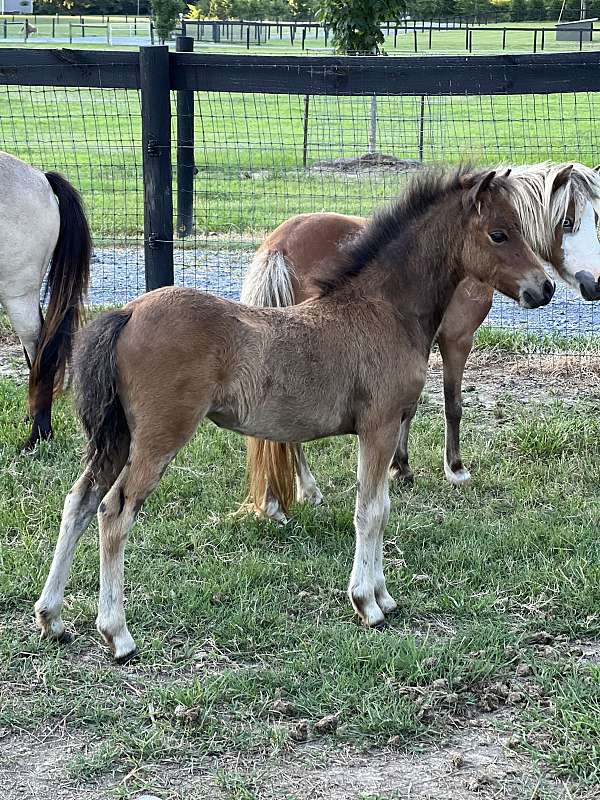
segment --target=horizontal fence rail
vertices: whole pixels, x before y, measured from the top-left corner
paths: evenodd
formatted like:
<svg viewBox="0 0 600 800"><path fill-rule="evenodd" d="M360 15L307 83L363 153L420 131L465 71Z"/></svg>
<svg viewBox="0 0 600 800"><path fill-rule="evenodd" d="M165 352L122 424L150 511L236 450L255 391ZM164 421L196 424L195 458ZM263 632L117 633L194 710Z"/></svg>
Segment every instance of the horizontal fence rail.
<svg viewBox="0 0 600 800"><path fill-rule="evenodd" d="M600 88L600 53L480 56L402 57L312 57L185 53L168 52L169 87L174 90L250 92L291 94L358 95L381 93L388 95L446 95L543 94L596 91ZM47 50L25 50L18 48L2 48L0 52L0 84L129 89L141 89L140 53L127 51Z"/></svg>
<svg viewBox="0 0 600 800"><path fill-rule="evenodd" d="M148 289L176 282L235 298L256 247L268 231L295 213L328 210L367 216L380 203L398 194L413 170L429 162L525 163L549 159L599 163L600 53L406 58L247 56L177 52L157 47L135 52L113 51L0 49L0 148L44 169L59 169L82 190L96 242L91 301L102 304L121 303ZM511 303L496 301L489 324L511 330L585 337L598 332L600 309L562 297L543 312L523 312ZM179 49L190 48L190 42L180 38Z"/></svg>

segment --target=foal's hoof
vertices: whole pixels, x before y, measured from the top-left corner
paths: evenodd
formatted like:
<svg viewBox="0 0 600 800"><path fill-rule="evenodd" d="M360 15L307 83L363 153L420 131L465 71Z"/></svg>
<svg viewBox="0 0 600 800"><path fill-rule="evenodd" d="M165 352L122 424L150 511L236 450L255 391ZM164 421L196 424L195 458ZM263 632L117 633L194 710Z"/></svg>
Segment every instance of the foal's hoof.
<svg viewBox="0 0 600 800"><path fill-rule="evenodd" d="M65 628L60 636L56 638L56 642L61 646L65 646L70 644L73 641L74 635Z"/></svg>
<svg viewBox="0 0 600 800"><path fill-rule="evenodd" d="M120 666L125 665L137 659L139 655L139 652L137 648L134 648L133 650L123 655L115 656L115 663Z"/></svg>
<svg viewBox="0 0 600 800"><path fill-rule="evenodd" d="M452 468L445 460L444 465L444 470L445 476L449 483L455 486L468 486L471 480L471 475L467 469L466 469L460 464Z"/></svg>

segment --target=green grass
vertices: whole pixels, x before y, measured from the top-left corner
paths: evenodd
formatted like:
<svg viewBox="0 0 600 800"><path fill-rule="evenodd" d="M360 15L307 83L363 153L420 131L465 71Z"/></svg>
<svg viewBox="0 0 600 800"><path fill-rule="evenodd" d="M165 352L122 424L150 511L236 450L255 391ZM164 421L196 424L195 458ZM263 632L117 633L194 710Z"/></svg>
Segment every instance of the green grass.
<svg viewBox="0 0 600 800"><path fill-rule="evenodd" d="M424 402L415 422L412 444L415 488L394 491L385 555L388 583L401 607L386 632L369 632L356 624L344 593L353 553L352 513L356 444L348 437L311 444L308 453L328 503L320 509L296 507L293 522L282 528L252 519L232 519L229 515L243 495L243 439L206 424L177 459L143 509L127 548L127 615L142 654L138 666L115 668L93 629L99 569L93 532L81 541L68 591L65 618L79 634L64 650L39 639L32 622L32 608L48 569L64 496L80 469L81 441L67 401L58 404L55 439L29 458L16 454L17 443L24 438L24 391L9 380L0 381L0 597L0 727L36 731L65 720L69 731L83 733L96 743L71 761L72 775L85 782L135 770L125 793L156 782L163 763L203 757L267 759L290 747L287 724L268 710L281 695L295 704L297 716L312 721L334 712L342 715L336 741L361 747L382 745L393 735L408 746L443 736L451 717L461 717L496 679L514 679L515 658L532 663L539 697L533 693L516 725L525 747L562 774L597 782L598 668L566 658L551 663L526 638L541 629L566 639L598 636L600 588L597 485L600 427L596 404L583 401L568 409L557 403L543 407L509 406L500 421L467 409L464 427L464 455L474 474L474 487L457 492L441 480L442 420L440 410ZM450 711L431 683L443 677L458 697ZM432 720L423 716L419 693L435 713ZM540 727L544 729L544 745L536 744Z"/></svg>
<svg viewBox="0 0 600 800"><path fill-rule="evenodd" d="M324 210L369 214L378 203L399 193L406 180L406 174L365 170L350 175L316 168L317 162L340 157L353 157L367 153L369 98L316 97L311 99L308 140L308 168L302 167L303 98L295 96L197 93L196 134L195 223L199 245L204 247L206 234L219 233L234 247L249 236L256 239L294 213ZM138 93L133 91L19 87L4 87L0 102L7 112L0 115L0 147L34 165L61 170L82 191L96 239L139 246L143 223L140 110ZM594 120L600 115L600 94L568 95L535 96L426 98L424 105L422 154L425 161L455 163L466 159L486 163L576 159L594 165L600 158ZM378 150L402 158L419 159L420 98L404 97L380 97L378 103Z"/></svg>
<svg viewBox="0 0 600 800"><path fill-rule="evenodd" d="M554 21L528 21L517 23L513 22L499 23L481 26L472 33L472 54L510 53L532 53L534 34L526 28L546 28L543 52L579 52L579 42L557 42L555 38ZM270 38L260 44L253 41L248 51L245 41L227 42L224 37L218 44L211 41L195 41L195 49L199 52L226 52L231 53L317 55L333 53L331 38L326 48L322 31L316 37L314 29L307 33L304 52L301 45L302 40L301 31L295 36L294 45L290 42L289 27L284 26L282 39L274 28ZM438 29L433 28L430 45L429 30L417 31L417 51L418 55L464 54L467 50L465 29ZM61 42L54 44L40 41L51 36L53 31L52 17L38 15L36 23L38 30L25 44L22 40L21 24L8 26L8 40L0 39L0 46L14 46L22 44L28 47L60 46ZM394 33L386 34L384 46L386 52L391 55L411 55L415 53L414 33L410 29L406 34L400 28L394 42ZM133 35L133 22L125 22L125 17L114 16L110 18L114 38ZM87 43L76 42L69 46L77 48L107 47L105 27L99 27ZM54 27L56 39L69 39L69 21L64 15ZM138 35L149 36L147 19L142 18L138 23ZM83 16L87 25L104 25L100 16ZM583 51L592 51L598 49L598 41L583 43ZM536 50L541 51L541 34L537 34ZM73 27L73 35L77 38L81 36L81 28ZM503 27L515 29L507 31L504 50L503 45ZM189 25L188 35L195 36L195 25ZM0 15L0 37L4 34ZM79 23L79 16L71 18L73 23ZM88 38L94 29L88 28Z"/></svg>
<svg viewBox="0 0 600 800"><path fill-rule="evenodd" d="M295 213L323 210L369 214L378 203L399 193L406 179L403 174L365 170L351 175L314 168L318 161L363 155L368 149L369 98L312 97L309 107L307 169L303 165L303 96L222 93L196 93L195 128L195 151L198 173L194 181L196 241L203 249L209 242L206 237L218 232L234 249L250 238L257 242L263 233ZM140 245L143 223L143 201L140 103L137 91L6 86L0 94L0 147L40 167L59 169L82 190L97 242ZM468 159L482 163L577 159L591 165L600 161L596 124L600 111L600 93L574 95L425 98L422 110L419 97L378 97L378 150L402 158L453 163ZM465 32L449 31L449 36L463 38ZM492 28L481 36L498 36Z"/></svg>

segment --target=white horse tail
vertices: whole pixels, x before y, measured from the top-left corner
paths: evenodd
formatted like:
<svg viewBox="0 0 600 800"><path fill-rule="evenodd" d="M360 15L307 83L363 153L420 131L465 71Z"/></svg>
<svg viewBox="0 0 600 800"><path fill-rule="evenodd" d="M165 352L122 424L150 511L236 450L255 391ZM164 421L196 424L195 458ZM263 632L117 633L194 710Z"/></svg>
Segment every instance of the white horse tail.
<svg viewBox="0 0 600 800"><path fill-rule="evenodd" d="M295 300L292 281L293 275L293 269L282 252L259 249L252 262L243 283L241 293L241 301L248 305L263 307L281 307L295 305Z"/></svg>
<svg viewBox="0 0 600 800"><path fill-rule="evenodd" d="M284 519L295 496L295 461L293 444L283 443L247 438L247 493L244 505L250 511L279 520ZM294 305L295 301L292 279L293 270L281 251L260 249L254 258L242 285L241 300L248 305L263 307L281 307Z"/></svg>

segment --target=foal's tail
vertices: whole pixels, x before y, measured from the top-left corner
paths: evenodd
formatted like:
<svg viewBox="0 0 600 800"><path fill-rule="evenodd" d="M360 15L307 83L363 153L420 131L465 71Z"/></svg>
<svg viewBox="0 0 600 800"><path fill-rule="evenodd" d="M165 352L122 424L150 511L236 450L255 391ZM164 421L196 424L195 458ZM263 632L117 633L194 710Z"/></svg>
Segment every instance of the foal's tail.
<svg viewBox="0 0 600 800"><path fill-rule="evenodd" d="M50 389L58 391L62 388L66 369L71 356L73 336L83 319L83 300L88 288L92 247L91 235L79 193L62 175L49 171L45 175L59 203L60 221L58 238L52 257L46 283L46 294L49 300L30 374L30 398L35 401L33 397L35 388L51 376L52 382Z"/></svg>
<svg viewBox="0 0 600 800"><path fill-rule="evenodd" d="M286 514L295 498L295 470L294 445L251 438L247 438L247 496L245 502L246 507L261 514L269 510L267 504L267 491L270 489L269 506L272 500L277 501L282 512ZM244 281L241 294L241 300L248 305L266 307L281 307L294 305L295 301L292 279L294 270L280 251L259 250L254 258Z"/></svg>
<svg viewBox="0 0 600 800"><path fill-rule="evenodd" d="M117 389L118 370L116 360L116 345L121 332L130 319L132 312L127 309L118 309L101 314L81 331L73 355L73 374L75 393L75 407L88 439L87 454L87 466L97 478L110 469L125 445L129 446L130 432Z"/></svg>

